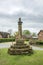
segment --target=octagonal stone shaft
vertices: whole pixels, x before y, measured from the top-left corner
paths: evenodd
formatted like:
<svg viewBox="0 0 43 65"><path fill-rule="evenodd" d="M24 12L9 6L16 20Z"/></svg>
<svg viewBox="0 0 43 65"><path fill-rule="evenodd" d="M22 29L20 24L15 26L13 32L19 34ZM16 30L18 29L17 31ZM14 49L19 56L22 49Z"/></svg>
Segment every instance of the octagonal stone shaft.
<svg viewBox="0 0 43 65"><path fill-rule="evenodd" d="M22 22L20 17L18 23L18 28L19 38L22 38Z"/></svg>

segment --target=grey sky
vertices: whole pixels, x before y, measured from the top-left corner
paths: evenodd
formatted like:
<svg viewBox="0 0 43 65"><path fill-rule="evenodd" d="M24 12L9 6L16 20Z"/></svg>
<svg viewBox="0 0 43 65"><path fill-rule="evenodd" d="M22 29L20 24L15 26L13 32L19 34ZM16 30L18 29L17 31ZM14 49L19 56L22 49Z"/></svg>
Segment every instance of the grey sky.
<svg viewBox="0 0 43 65"><path fill-rule="evenodd" d="M18 18L21 17L23 22L23 30L26 29L30 30L32 32L37 32L41 29L43 29L43 0L0 0L0 31L7 31L9 29L13 29L13 31L16 31L17 30L17 26Z"/></svg>

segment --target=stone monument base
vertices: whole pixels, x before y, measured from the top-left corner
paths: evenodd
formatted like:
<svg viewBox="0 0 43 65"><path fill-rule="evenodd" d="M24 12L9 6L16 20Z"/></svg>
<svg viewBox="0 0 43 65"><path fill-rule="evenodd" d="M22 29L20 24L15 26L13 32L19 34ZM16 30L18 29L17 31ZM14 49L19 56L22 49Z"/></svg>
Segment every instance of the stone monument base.
<svg viewBox="0 0 43 65"><path fill-rule="evenodd" d="M20 39L16 40L16 44L10 45L12 46L8 49L8 53L12 55L17 55L26 54L33 53L33 51L31 47L29 45L25 44L24 45L24 40L23 39L19 40Z"/></svg>

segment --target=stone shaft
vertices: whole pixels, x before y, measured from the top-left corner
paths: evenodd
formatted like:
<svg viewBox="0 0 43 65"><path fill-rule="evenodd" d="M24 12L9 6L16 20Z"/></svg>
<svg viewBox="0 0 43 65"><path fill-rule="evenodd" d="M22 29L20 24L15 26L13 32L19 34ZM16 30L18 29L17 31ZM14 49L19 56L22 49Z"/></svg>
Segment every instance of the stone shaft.
<svg viewBox="0 0 43 65"><path fill-rule="evenodd" d="M19 38L22 38L22 23L21 18L19 18L18 27Z"/></svg>

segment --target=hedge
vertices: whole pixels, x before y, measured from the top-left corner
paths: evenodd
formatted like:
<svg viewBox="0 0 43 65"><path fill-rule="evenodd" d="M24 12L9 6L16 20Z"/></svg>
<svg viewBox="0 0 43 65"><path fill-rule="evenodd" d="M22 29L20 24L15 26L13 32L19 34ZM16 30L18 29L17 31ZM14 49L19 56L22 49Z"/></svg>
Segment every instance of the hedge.
<svg viewBox="0 0 43 65"><path fill-rule="evenodd" d="M40 40L36 41L36 45L37 44L43 45L43 41L38 41Z"/></svg>
<svg viewBox="0 0 43 65"><path fill-rule="evenodd" d="M15 38L0 38L0 43L3 42L8 42L15 41Z"/></svg>

